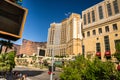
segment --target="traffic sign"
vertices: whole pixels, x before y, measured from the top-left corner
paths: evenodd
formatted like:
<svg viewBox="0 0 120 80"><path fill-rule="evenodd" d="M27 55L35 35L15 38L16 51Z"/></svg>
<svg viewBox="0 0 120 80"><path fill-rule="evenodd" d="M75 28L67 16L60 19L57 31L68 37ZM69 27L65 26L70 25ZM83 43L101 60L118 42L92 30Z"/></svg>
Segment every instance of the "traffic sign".
<svg viewBox="0 0 120 80"><path fill-rule="evenodd" d="M26 20L26 18L28 11L27 9L20 6L15 3L12 2L8 0L0 0L0 37L3 38L10 40L16 41L17 40L21 38L22 36L23 31L25 22Z"/></svg>

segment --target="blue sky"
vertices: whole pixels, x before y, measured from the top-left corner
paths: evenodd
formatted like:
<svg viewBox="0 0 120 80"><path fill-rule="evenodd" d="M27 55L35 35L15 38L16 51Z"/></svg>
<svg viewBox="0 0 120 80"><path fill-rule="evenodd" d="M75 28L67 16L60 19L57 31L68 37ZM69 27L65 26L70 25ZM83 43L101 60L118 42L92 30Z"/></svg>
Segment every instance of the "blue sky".
<svg viewBox="0 0 120 80"><path fill-rule="evenodd" d="M22 6L28 9L28 13L26 21L24 28L23 34L22 38L15 42L16 44L20 44L22 43L22 39L25 39L38 42L43 42L47 41L48 28L49 28L51 23L54 22L60 23L58 22L60 22L68 16L65 16L65 13L71 12L72 13L77 13L81 14L82 11L90 7L99 2L104 1L102 0L23 0L23 2Z"/></svg>

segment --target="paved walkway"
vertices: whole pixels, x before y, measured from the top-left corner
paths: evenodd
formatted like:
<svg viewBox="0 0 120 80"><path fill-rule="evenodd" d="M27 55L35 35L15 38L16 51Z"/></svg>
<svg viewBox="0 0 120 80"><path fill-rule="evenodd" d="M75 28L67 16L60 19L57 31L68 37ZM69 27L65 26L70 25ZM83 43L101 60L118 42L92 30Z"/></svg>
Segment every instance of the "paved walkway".
<svg viewBox="0 0 120 80"><path fill-rule="evenodd" d="M19 66L18 68L18 66L12 71L18 71L20 73L28 75L27 76L26 80L50 80L50 75L48 73L48 69L43 69L35 68L31 68ZM55 80L55 78L59 78L60 71L58 70L56 70L55 73L55 75L53 75L53 80Z"/></svg>

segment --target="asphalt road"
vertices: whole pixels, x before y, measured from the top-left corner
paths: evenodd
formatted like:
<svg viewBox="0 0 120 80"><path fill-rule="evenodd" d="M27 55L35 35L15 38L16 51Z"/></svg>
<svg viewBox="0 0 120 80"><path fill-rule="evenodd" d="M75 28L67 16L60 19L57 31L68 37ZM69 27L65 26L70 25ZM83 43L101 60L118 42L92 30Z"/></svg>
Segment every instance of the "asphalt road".
<svg viewBox="0 0 120 80"><path fill-rule="evenodd" d="M27 80L50 80L50 75L48 73L48 69L38 69L34 68L22 67L16 67L12 70L15 71L16 71L20 73L28 75L27 76ZM55 80L57 77L57 80L59 80L59 76L60 72L58 69L54 72L56 74L54 75L53 76L53 80Z"/></svg>

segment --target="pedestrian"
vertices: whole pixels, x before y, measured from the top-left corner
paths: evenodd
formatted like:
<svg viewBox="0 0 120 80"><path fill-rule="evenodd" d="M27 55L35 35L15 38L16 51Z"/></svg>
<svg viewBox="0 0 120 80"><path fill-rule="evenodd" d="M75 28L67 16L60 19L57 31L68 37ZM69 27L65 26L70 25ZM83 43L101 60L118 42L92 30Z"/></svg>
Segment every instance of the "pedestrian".
<svg viewBox="0 0 120 80"><path fill-rule="evenodd" d="M19 75L20 79L22 77L22 73L20 73Z"/></svg>
<svg viewBox="0 0 120 80"><path fill-rule="evenodd" d="M22 80L22 73L19 73L17 74L18 80Z"/></svg>
<svg viewBox="0 0 120 80"><path fill-rule="evenodd" d="M26 80L27 75L24 74L22 77L22 80Z"/></svg>

